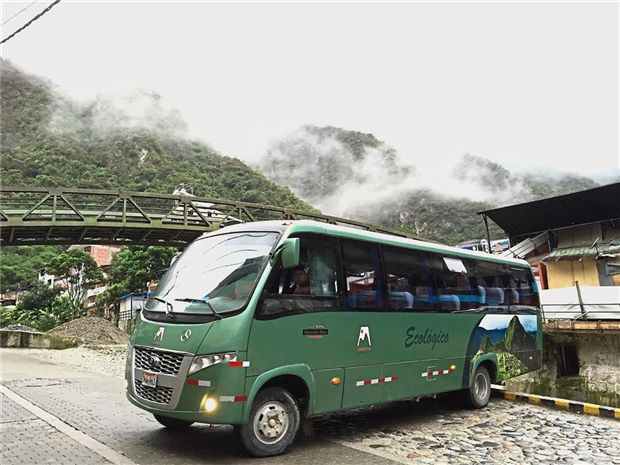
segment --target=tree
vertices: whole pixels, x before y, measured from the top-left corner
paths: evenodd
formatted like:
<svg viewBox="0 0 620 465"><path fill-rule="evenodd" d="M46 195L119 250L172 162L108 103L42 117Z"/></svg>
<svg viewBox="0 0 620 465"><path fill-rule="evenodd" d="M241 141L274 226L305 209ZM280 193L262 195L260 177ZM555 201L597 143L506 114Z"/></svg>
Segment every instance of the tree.
<svg viewBox="0 0 620 465"><path fill-rule="evenodd" d="M28 311L38 309L47 309L51 308L55 300L61 291L59 288L52 288L41 282L35 282L29 292L25 294L21 300L17 305L17 312Z"/></svg>
<svg viewBox="0 0 620 465"><path fill-rule="evenodd" d="M133 247L124 247L114 255L110 268L106 291L99 295L97 299L98 304L105 306L112 304L121 296L128 293L146 291L149 282L158 279L169 266L173 257L178 251L175 247L152 246L137 246Z"/></svg>
<svg viewBox="0 0 620 465"><path fill-rule="evenodd" d="M115 254L112 260L109 276L109 282L113 284L120 283L125 283L126 292L137 292L146 290L148 282L159 278L163 272L168 268L173 257L178 251L175 247L151 246L137 246L135 247L125 247Z"/></svg>
<svg viewBox="0 0 620 465"><path fill-rule="evenodd" d="M72 249L64 252L51 259L47 264L46 269L55 275L64 277L66 281L66 290L70 301L74 311L78 311L81 307L87 289L102 281L104 277L102 272L92 257L87 253L77 249Z"/></svg>
<svg viewBox="0 0 620 465"><path fill-rule="evenodd" d="M11 246L3 246L0 250L0 292L5 292L11 290L27 289L31 287L33 283L38 281L38 271L53 257L64 249L58 246L21 246L17 247Z"/></svg>

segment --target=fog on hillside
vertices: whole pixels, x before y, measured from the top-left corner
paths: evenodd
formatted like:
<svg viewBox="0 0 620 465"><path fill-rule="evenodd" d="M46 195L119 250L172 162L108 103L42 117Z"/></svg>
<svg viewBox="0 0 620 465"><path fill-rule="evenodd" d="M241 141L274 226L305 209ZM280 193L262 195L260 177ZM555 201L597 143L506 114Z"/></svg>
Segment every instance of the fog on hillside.
<svg viewBox="0 0 620 465"><path fill-rule="evenodd" d="M463 154L457 162L451 165L441 161L411 166L404 163L396 150L373 135L332 127L318 127L309 125L273 142L259 163L258 168L277 183L290 187L294 192L326 213L353 218L407 231L419 236L454 243L463 240L485 237L482 222L476 212L484 209L527 201L597 186L597 181L577 174L513 172L490 160L471 154Z"/></svg>

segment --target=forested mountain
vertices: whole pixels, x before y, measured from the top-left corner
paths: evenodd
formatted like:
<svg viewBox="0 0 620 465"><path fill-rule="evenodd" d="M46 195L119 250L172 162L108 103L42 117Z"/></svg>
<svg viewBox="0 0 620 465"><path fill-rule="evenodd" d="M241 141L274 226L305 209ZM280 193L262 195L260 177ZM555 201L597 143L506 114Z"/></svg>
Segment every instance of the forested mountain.
<svg viewBox="0 0 620 465"><path fill-rule="evenodd" d="M425 173L400 161L397 151L372 135L333 127L304 126L292 134L274 142L258 165L265 174L280 184L285 185L327 213L354 218L405 231L417 236L451 244L470 239L480 239L486 236L482 220L475 212L497 206L512 204L575 191L598 186L597 182L587 177L571 174L544 174L524 172L515 173L492 161L469 154L463 155L457 164L451 167L439 161L431 171ZM504 234L492 224L492 235L497 238Z"/></svg>
<svg viewBox="0 0 620 465"><path fill-rule="evenodd" d="M37 77L27 75L4 60L1 64L1 123L2 127L0 175L4 185L51 186L64 186L172 193L175 186L181 183L190 183L196 195L279 205L299 209L313 209L289 190L275 183L237 159L222 155L204 143L189 138L183 133L184 122L176 112L165 110L159 103L157 94L141 94L127 105L139 106L139 115L133 115L116 106L114 101L101 98L83 105L73 102L59 94L50 83Z"/></svg>
<svg viewBox="0 0 620 465"><path fill-rule="evenodd" d="M0 98L1 118L0 179L3 185L24 186L57 186L171 193L179 183L189 183L196 195L276 205L305 210L315 210L309 204L301 200L286 187L282 187L237 159L222 155L204 143L186 136L183 120L177 112L165 108L156 94L143 93L122 102L100 98L84 104L74 102L60 94L50 82L23 72L7 61L0 61ZM1 255L0 284L3 289L36 278L36 268L56 249L47 247L27 247L18 249L4 248Z"/></svg>
<svg viewBox="0 0 620 465"><path fill-rule="evenodd" d="M453 244L463 240L485 237L483 225L477 211L502 204L515 203L595 186L596 182L583 176L516 173L483 158L467 154L453 167L439 166L437 178L424 176L417 167L402 162L396 150L371 134L331 127L304 126L294 133L273 143L259 164L260 173L237 159L222 155L206 144L188 136L184 120L178 112L167 107L159 95L145 92L114 98L99 97L87 103L75 102L60 93L50 82L23 72L9 62L0 61L0 97L1 117L0 180L5 185L30 186L65 186L170 193L180 183L190 183L196 195L278 205L304 210L319 209L326 212L402 230L420 237ZM3 288L34 277L43 257L54 253L55 249L40 247L1 251L0 282ZM502 232L495 228L492 233L499 238Z"/></svg>

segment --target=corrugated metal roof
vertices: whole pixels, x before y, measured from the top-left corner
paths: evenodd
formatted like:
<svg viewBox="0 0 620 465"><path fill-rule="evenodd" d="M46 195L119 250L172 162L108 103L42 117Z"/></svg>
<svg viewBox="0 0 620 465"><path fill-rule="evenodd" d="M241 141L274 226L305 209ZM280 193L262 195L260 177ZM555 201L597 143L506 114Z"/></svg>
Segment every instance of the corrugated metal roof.
<svg viewBox="0 0 620 465"><path fill-rule="evenodd" d="M620 254L620 245L614 244L600 244L602 245L562 248L553 250L544 260L546 261L555 260L563 260L583 258L597 258L601 256L608 255L614 256L615 255Z"/></svg>
<svg viewBox="0 0 620 465"><path fill-rule="evenodd" d="M545 231L583 224L587 224L620 219L620 182L559 196L478 212L478 214L485 215L498 225L512 237L531 235Z"/></svg>

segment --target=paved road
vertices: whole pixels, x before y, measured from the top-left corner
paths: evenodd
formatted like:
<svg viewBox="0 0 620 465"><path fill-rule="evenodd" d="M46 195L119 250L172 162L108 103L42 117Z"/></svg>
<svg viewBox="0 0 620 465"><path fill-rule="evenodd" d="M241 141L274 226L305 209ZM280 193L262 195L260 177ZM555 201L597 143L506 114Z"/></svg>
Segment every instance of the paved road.
<svg viewBox="0 0 620 465"><path fill-rule="evenodd" d="M439 465L443 464L488 463L620 464L620 422L609 419L584 416L501 400L494 400L488 408L480 411L466 411L439 399L420 402L401 402L382 407L320 418L315 423L316 438L300 438L287 456L260 460L260 464L376 464L415 463ZM3 465L48 463L85 465L111 463L106 457L106 450L126 457L129 463L154 465L163 464L216 464L259 463L246 455L229 427L196 426L184 433L172 433L161 428L150 415L130 405L124 398L124 381L120 378L76 369L30 357L27 352L3 351L2 384L18 395L62 421L60 425L42 419L6 396L2 396L2 448L0 461ZM93 447L85 447L90 439L104 451Z"/></svg>
<svg viewBox="0 0 620 465"><path fill-rule="evenodd" d="M194 464L227 464L256 463L244 451L229 427L196 426L183 433L175 433L165 430L147 413L129 404L124 395L124 380L102 374L82 372L59 365L43 361L9 351L3 351L2 356L2 385L73 427L127 457L135 463L153 465ZM0 462L4 465L48 464L77 465L105 464L111 463L55 429L2 395L2 447ZM286 456L260 460L260 464L315 464L319 459L323 465L352 463L359 464L396 464L388 459L380 459L374 455L321 438L313 439L301 439Z"/></svg>

